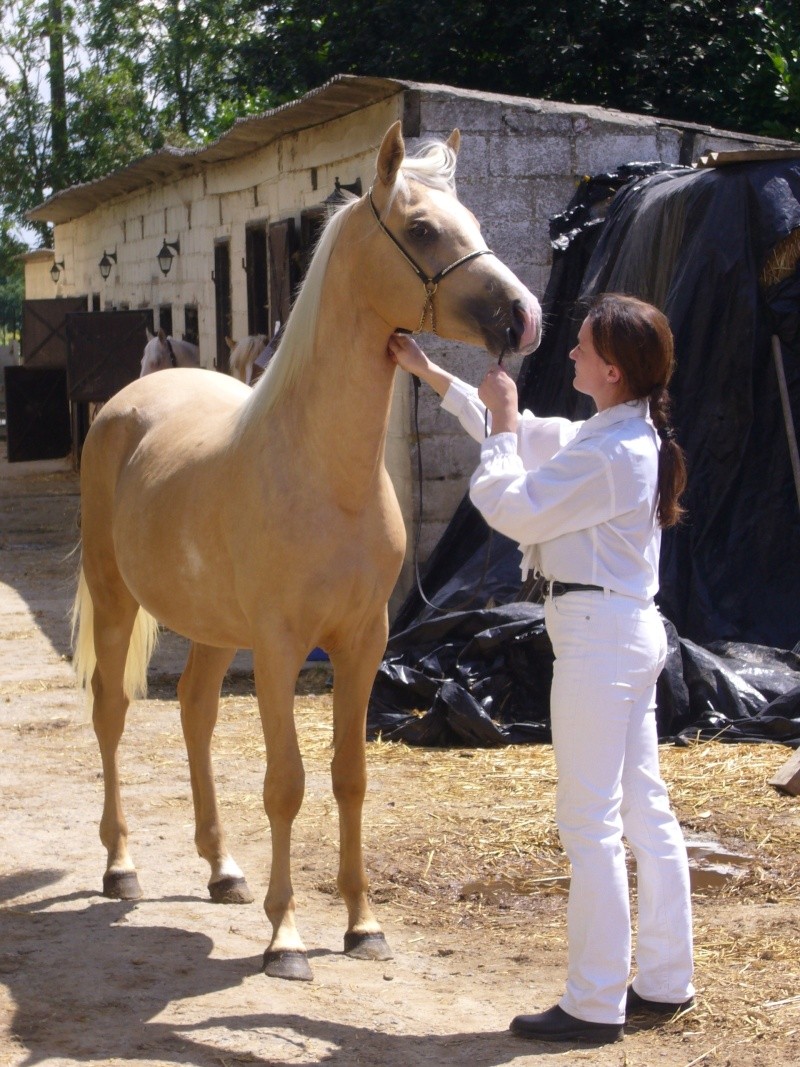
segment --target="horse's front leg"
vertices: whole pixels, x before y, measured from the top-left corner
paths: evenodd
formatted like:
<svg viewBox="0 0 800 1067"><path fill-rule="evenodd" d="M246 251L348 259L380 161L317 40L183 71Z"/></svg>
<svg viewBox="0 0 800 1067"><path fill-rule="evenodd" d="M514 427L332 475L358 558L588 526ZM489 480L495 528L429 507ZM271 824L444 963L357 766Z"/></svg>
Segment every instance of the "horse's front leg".
<svg viewBox="0 0 800 1067"><path fill-rule="evenodd" d="M296 681L307 651L294 646L285 633L273 632L268 640L260 642L253 655L257 696L266 745L267 766L264 784L264 805L271 829L272 855L269 884L264 904L266 914L272 926L272 937L264 956L264 972L271 977L310 981L313 977L306 955L306 951L295 924L295 900L291 876L291 833L294 820L300 809L304 795L305 777L294 721L294 696Z"/></svg>
<svg viewBox="0 0 800 1067"><path fill-rule="evenodd" d="M178 684L178 693L181 709L181 721L188 755L195 816L195 842L198 852L211 866L211 874L208 886L211 899L218 903L251 903L254 898L240 869L228 851L218 811L211 757L211 742L218 715L220 689L226 672L235 654L235 650L192 644L185 669Z"/></svg>
<svg viewBox="0 0 800 1067"><path fill-rule="evenodd" d="M339 809L340 847L338 886L348 911L348 925L344 940L344 951L354 958L376 960L392 959L392 953L370 906L368 898L369 885L363 861L362 840L362 814L367 782L365 733L368 700L386 643L388 629L385 614L350 649L330 654L334 670L333 714L334 718L334 754L331 766L333 792Z"/></svg>

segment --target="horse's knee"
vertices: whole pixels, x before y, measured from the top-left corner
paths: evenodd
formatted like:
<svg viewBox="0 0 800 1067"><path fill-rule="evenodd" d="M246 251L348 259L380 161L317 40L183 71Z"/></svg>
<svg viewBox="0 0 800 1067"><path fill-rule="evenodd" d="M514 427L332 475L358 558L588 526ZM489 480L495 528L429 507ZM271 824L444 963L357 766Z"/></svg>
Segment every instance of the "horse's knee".
<svg viewBox="0 0 800 1067"><path fill-rule="evenodd" d="M304 795L305 780L304 773L301 769L293 775L287 774L279 776L268 772L265 778L263 794L264 806L267 816L271 819L293 820L300 810Z"/></svg>
<svg viewBox="0 0 800 1067"><path fill-rule="evenodd" d="M363 804L366 793L367 782L366 773L355 772L351 770L346 773L333 769L331 777L333 794L338 804L343 805L356 805Z"/></svg>

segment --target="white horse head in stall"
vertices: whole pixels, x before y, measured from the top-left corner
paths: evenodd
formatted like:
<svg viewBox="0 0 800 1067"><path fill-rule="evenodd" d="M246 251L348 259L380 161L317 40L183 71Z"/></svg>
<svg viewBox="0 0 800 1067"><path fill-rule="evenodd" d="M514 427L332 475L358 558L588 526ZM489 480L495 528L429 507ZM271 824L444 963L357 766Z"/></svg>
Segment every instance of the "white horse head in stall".
<svg viewBox="0 0 800 1067"><path fill-rule="evenodd" d="M198 346L186 341L166 335L163 329L159 329L158 333L154 335L147 329L147 343L145 347L141 364L140 378L145 376L155 371L176 367L199 367L200 363Z"/></svg>

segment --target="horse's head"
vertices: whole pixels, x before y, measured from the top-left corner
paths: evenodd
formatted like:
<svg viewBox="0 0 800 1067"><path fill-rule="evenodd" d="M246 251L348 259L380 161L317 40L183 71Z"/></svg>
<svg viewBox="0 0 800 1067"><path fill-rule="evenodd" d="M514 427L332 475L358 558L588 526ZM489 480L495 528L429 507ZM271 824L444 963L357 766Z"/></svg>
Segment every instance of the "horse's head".
<svg viewBox="0 0 800 1067"><path fill-rule="evenodd" d="M407 158L399 120L386 133L378 155L376 177L369 195L370 255L383 266L362 279L374 309L393 327L415 332L426 329L451 339L481 345L496 357L509 353L525 354L537 348L541 334L541 311L538 300L488 248L474 216L455 196L454 175L460 135L456 129L446 142L425 144L417 157Z"/></svg>
<svg viewBox="0 0 800 1067"><path fill-rule="evenodd" d="M159 370L165 369L173 365L168 341L164 330L159 327L158 334L153 334L147 329L147 342L144 349L141 365L140 377Z"/></svg>

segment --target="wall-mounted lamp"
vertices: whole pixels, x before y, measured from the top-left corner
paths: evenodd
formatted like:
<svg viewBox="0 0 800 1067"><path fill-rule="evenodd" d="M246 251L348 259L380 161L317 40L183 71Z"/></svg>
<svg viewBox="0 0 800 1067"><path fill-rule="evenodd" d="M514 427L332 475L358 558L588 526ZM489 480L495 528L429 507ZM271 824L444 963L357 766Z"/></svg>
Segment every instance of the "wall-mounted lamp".
<svg viewBox="0 0 800 1067"><path fill-rule="evenodd" d="M98 265L101 276L104 280L108 279L112 269L113 264L117 264L117 252L108 253L104 250L103 256Z"/></svg>
<svg viewBox="0 0 800 1067"><path fill-rule="evenodd" d="M180 253L180 243L178 238L175 243L167 242L166 238L157 256L158 264L164 276L170 272L174 256Z"/></svg>
<svg viewBox="0 0 800 1067"><path fill-rule="evenodd" d="M349 192L360 197L362 194L362 184L360 178L356 178L355 182L348 184L341 184L337 175L335 179L334 191L324 200L325 205L338 206L344 202L343 192Z"/></svg>
<svg viewBox="0 0 800 1067"><path fill-rule="evenodd" d="M64 260L60 261L55 261L50 269L50 275L54 284L58 283L60 277L61 271L65 269Z"/></svg>

